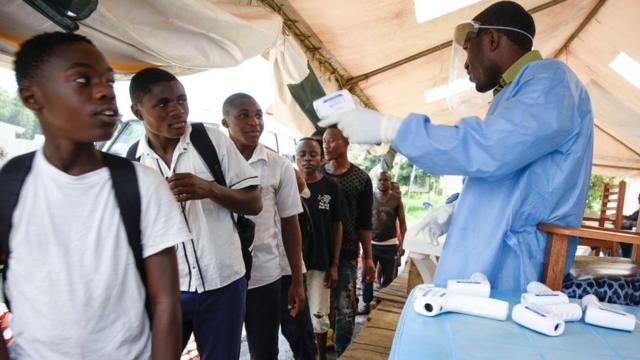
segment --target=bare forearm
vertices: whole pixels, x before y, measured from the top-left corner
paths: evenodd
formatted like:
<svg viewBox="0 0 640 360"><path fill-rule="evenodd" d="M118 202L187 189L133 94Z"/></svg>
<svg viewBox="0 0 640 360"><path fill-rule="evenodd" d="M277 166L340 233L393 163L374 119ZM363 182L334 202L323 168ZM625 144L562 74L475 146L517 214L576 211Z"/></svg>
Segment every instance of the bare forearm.
<svg viewBox="0 0 640 360"><path fill-rule="evenodd" d="M400 245L404 239L407 230L406 219L404 210L404 206L402 202L403 201L400 201L398 215L398 219L400 230L401 236L401 240Z"/></svg>
<svg viewBox="0 0 640 360"><path fill-rule="evenodd" d="M338 222L334 223L334 232L335 234L334 249L333 264L339 264L341 249L343 233L343 229L342 224L341 222Z"/></svg>
<svg viewBox="0 0 640 360"><path fill-rule="evenodd" d="M147 291L151 308L152 326L152 359L172 360L180 358L182 336L181 323L181 316L177 261L174 247L169 247L145 259L145 267L147 282Z"/></svg>
<svg viewBox="0 0 640 360"><path fill-rule="evenodd" d="M295 281L302 281L302 262L301 257L302 253L301 246L301 235L297 215L292 216L281 219L281 224L283 243L292 274L292 279Z"/></svg>
<svg viewBox="0 0 640 360"><path fill-rule="evenodd" d="M211 182L211 188L209 198L213 201L235 213L238 213L244 215L257 215L261 212L262 208L261 189L255 185L248 188L238 189L231 189L221 186L215 182Z"/></svg>
<svg viewBox="0 0 640 360"><path fill-rule="evenodd" d="M159 303L152 306L153 310L152 337L152 354L151 359L156 360L163 359L172 360L179 359L182 350L181 345L182 332L181 327L181 311L177 301L173 300Z"/></svg>
<svg viewBox="0 0 640 360"><path fill-rule="evenodd" d="M371 230L359 230L359 234L361 246L362 247L365 258L365 259L369 260L372 259L372 249L371 244L372 234Z"/></svg>

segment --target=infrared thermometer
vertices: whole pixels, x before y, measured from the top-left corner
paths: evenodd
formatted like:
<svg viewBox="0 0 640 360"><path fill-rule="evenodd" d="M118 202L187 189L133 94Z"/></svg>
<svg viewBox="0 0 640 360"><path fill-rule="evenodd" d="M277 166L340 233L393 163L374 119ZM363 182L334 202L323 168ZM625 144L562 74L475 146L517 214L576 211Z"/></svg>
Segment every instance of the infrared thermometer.
<svg viewBox="0 0 640 360"><path fill-rule="evenodd" d="M431 317L446 312L453 312L505 321L508 316L509 306L508 302L496 299L467 295L460 295L454 294L443 288L432 287L424 290L421 294L417 296L414 302L414 310L420 314Z"/></svg>

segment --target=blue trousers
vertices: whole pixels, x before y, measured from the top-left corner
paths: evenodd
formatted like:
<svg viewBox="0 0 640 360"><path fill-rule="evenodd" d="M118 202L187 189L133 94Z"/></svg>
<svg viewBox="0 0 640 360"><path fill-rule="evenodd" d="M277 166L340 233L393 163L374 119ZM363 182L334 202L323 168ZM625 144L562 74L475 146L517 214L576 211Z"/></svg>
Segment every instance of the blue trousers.
<svg viewBox="0 0 640 360"><path fill-rule="evenodd" d="M271 283L247 290L245 328L250 355L252 360L277 360L279 351L278 346L278 337L280 320L281 288L281 278Z"/></svg>
<svg viewBox="0 0 640 360"><path fill-rule="evenodd" d="M374 265L380 264L382 271L381 288L385 288L393 281L396 268L396 263L397 245L378 245L372 244L372 254ZM366 270L363 265L362 272L362 295L364 303L369 304L373 299L374 293L373 286L373 282L366 282ZM365 263L364 255L362 258L363 264Z"/></svg>
<svg viewBox="0 0 640 360"><path fill-rule="evenodd" d="M182 320L182 343L184 349L193 331L200 359L206 360L213 359L239 359L240 353L242 326L245 315L245 303L247 288L247 280L243 277L221 288L198 293L192 292L181 292Z"/></svg>
<svg viewBox="0 0 640 360"><path fill-rule="evenodd" d="M351 299L352 290L356 287L357 260L345 260L341 259L338 268L338 278L335 290L335 304L336 308L335 331L335 352L338 357L344 352L351 342L354 328L354 311Z"/></svg>
<svg viewBox="0 0 640 360"><path fill-rule="evenodd" d="M309 312L308 302L305 300L305 306L294 319L290 316L288 306L288 290L291 284L292 279L292 275L284 275L281 279L281 314L280 319L281 331L283 335L287 340L294 355L295 360L315 360L315 336ZM305 287L305 295L309 295L308 294Z"/></svg>

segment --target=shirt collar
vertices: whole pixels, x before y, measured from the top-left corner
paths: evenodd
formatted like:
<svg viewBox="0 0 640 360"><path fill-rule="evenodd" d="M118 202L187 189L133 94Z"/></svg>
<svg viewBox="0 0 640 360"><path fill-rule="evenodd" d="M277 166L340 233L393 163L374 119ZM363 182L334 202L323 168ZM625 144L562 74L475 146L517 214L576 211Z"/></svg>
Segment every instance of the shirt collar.
<svg viewBox="0 0 640 360"><path fill-rule="evenodd" d="M158 156L148 143L148 137L145 132L145 134L139 141L138 148L136 154L136 158L141 158L142 155L156 157ZM188 122L185 128L185 133L181 137L176 147L176 152L180 153L187 150L187 148L190 143L191 124Z"/></svg>
<svg viewBox="0 0 640 360"><path fill-rule="evenodd" d="M522 68L529 63L535 61L543 59L539 51L537 50L533 50L526 53L515 62L504 72L499 80L499 84L493 91L493 95L495 96L510 83L514 80Z"/></svg>
<svg viewBox="0 0 640 360"><path fill-rule="evenodd" d="M268 151L266 147L260 143L258 143L251 157L248 161L249 164L262 160L267 161L267 151Z"/></svg>

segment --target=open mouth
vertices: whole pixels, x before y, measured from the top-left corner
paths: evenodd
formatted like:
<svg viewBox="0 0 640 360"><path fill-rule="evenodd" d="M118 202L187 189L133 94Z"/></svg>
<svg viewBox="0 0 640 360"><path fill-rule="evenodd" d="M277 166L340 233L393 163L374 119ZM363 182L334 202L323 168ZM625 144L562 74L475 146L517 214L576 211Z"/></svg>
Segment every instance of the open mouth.
<svg viewBox="0 0 640 360"><path fill-rule="evenodd" d="M107 107L109 108L104 108L94 113L94 115L95 115L99 116L102 120L107 122L110 123L115 123L119 120L120 116L120 114L117 109L118 108L112 107Z"/></svg>

